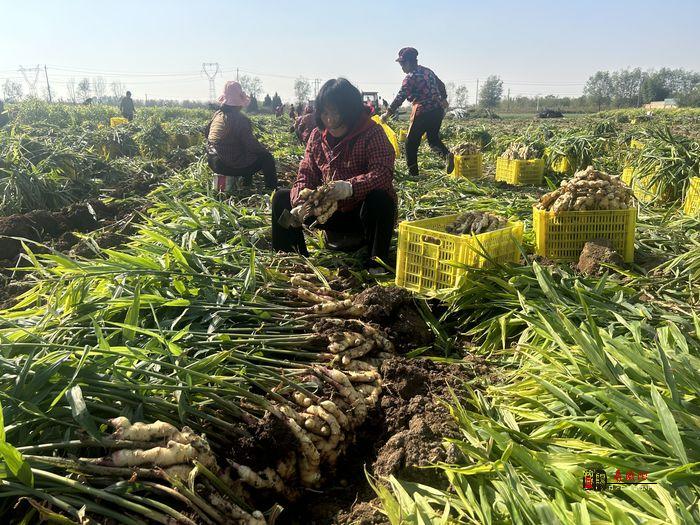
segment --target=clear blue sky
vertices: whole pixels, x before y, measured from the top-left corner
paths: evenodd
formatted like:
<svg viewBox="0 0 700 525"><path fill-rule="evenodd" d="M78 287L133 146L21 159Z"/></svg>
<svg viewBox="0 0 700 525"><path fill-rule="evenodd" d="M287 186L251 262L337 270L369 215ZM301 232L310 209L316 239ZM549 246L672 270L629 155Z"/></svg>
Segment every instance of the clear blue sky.
<svg viewBox="0 0 700 525"><path fill-rule="evenodd" d="M225 73L216 79L217 92L225 79L235 78L235 68L261 77L265 91L279 91L283 98L291 98L296 76L325 79L344 75L366 90L376 90L389 99L397 90L403 75L394 61L398 48L410 45L419 49L419 62L432 68L446 82L465 83L473 100L476 80L498 73L513 96L544 94L579 95L588 76L599 69L681 67L700 71L700 0L634 1L546 1L542 0L485 2L457 1L296 1L213 1L154 0L105 2L80 0L47 1L31 0L1 0L0 5L0 81L22 79L16 68L47 64L54 91L65 97L65 81L102 75L108 83L119 78L137 97L207 99L209 81L200 73L203 62L219 62Z"/></svg>

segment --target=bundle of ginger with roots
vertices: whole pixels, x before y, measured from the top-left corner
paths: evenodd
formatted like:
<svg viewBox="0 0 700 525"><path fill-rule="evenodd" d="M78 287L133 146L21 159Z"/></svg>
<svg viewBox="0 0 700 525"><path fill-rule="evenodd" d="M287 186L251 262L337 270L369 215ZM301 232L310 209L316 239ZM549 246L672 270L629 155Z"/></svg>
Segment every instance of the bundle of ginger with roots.
<svg viewBox="0 0 700 525"><path fill-rule="evenodd" d="M634 198L632 189L624 183L619 178L597 170L590 166L576 173L572 179L562 181L560 188L541 197L537 205L539 209L551 211L556 214L565 211L623 210L628 209L634 206Z"/></svg>

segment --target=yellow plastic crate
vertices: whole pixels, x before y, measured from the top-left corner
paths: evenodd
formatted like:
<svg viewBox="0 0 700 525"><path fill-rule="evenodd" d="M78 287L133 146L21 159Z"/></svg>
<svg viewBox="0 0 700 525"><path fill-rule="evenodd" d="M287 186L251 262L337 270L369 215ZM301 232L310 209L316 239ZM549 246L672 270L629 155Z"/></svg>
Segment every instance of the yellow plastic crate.
<svg viewBox="0 0 700 525"><path fill-rule="evenodd" d="M568 261L578 260L585 243L597 239L605 239L611 242L614 250L618 252L625 262L632 262L634 258L634 245L637 211L636 207L624 210L574 211L561 212L556 215L552 212L533 207L533 224L535 232L535 242L536 254L553 260Z"/></svg>
<svg viewBox="0 0 700 525"><path fill-rule="evenodd" d="M638 200L646 203L651 201L654 199L656 190L656 185L649 182L653 176L649 175L639 177L635 175L634 168L628 166L623 169L621 180L633 189L633 193Z"/></svg>
<svg viewBox="0 0 700 525"><path fill-rule="evenodd" d="M538 185L542 184L545 164L544 159L520 160L511 160L499 157L496 163L496 173L495 180L502 181L515 185L527 184Z"/></svg>
<svg viewBox="0 0 700 525"><path fill-rule="evenodd" d="M517 243L522 243L523 222L511 222L503 229L476 235L455 235L444 232L445 226L456 219L460 214L439 217L409 222L405 221L399 224L398 248L396 274L396 285L421 293L431 294L443 289L451 288L458 285L466 270L455 266L455 263L478 268L487 266L491 262L482 253L497 262L507 263L519 261L520 255Z"/></svg>
<svg viewBox="0 0 700 525"><path fill-rule="evenodd" d="M568 157L561 157L556 160L550 163L551 169L554 172L563 174L568 173L571 167ZM545 147L544 154L545 158L549 160L551 156L551 148Z"/></svg>
<svg viewBox="0 0 700 525"><path fill-rule="evenodd" d="M128 119L121 117L111 117L110 120L110 127L112 127L113 128L123 124L127 124L129 122Z"/></svg>
<svg viewBox="0 0 700 525"><path fill-rule="evenodd" d="M685 198L684 203L683 210L685 214L692 216L700 215L700 177L693 177L690 181Z"/></svg>
<svg viewBox="0 0 700 525"><path fill-rule="evenodd" d="M371 119L381 126L394 149L397 157L400 155L400 150L398 140L396 135L392 128L381 120L381 119L378 115L374 115Z"/></svg>
<svg viewBox="0 0 700 525"><path fill-rule="evenodd" d="M568 157L561 157L552 163L552 170L557 173L565 174L569 172L571 166Z"/></svg>
<svg viewBox="0 0 700 525"><path fill-rule="evenodd" d="M454 177L463 177L471 179L481 178L483 175L483 155L479 153L471 155L454 155L454 168L451 174Z"/></svg>

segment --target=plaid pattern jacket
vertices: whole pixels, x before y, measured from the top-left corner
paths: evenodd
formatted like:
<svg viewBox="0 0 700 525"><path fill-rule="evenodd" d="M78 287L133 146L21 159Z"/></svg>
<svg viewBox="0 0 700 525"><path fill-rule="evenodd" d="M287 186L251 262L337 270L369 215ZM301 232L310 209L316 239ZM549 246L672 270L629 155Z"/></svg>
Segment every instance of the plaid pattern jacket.
<svg viewBox="0 0 700 525"><path fill-rule="evenodd" d="M442 107L442 101L447 98L446 88L444 84L433 71L428 68L418 65L415 70L407 74L403 80L401 89L390 106L389 111L393 113L397 110L406 99L416 106L415 114L416 115Z"/></svg>
<svg viewBox="0 0 700 525"><path fill-rule="evenodd" d="M353 185L353 197L338 202L339 211L350 211L362 204L369 192L375 189L384 189L397 202L397 197L393 184L395 153L391 144L380 126L366 116L351 133L333 148L329 145L326 137L327 131L322 131L317 128L313 130L307 144L304 158L300 163L297 178L291 189L291 201L293 206L298 205L299 192L305 188L314 189L323 184L335 180L346 180Z"/></svg>

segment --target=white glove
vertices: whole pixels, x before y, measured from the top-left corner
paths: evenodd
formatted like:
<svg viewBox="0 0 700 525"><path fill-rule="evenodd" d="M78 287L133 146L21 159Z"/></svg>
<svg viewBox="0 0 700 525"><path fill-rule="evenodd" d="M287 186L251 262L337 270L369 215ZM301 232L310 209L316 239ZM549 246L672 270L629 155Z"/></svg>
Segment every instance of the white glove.
<svg viewBox="0 0 700 525"><path fill-rule="evenodd" d="M353 194L353 188L351 183L347 181L341 180L339 181L334 181L332 186L330 190L327 195L328 198L332 200L338 201L350 198Z"/></svg>
<svg viewBox="0 0 700 525"><path fill-rule="evenodd" d="M307 204L303 204L295 207L291 210L291 214L294 219L293 227L301 227L304 221L309 213L309 208Z"/></svg>
<svg viewBox="0 0 700 525"><path fill-rule="evenodd" d="M382 122L386 123L387 121L390 117L391 116L389 112L388 111L384 113L383 113L380 118L381 118Z"/></svg>

